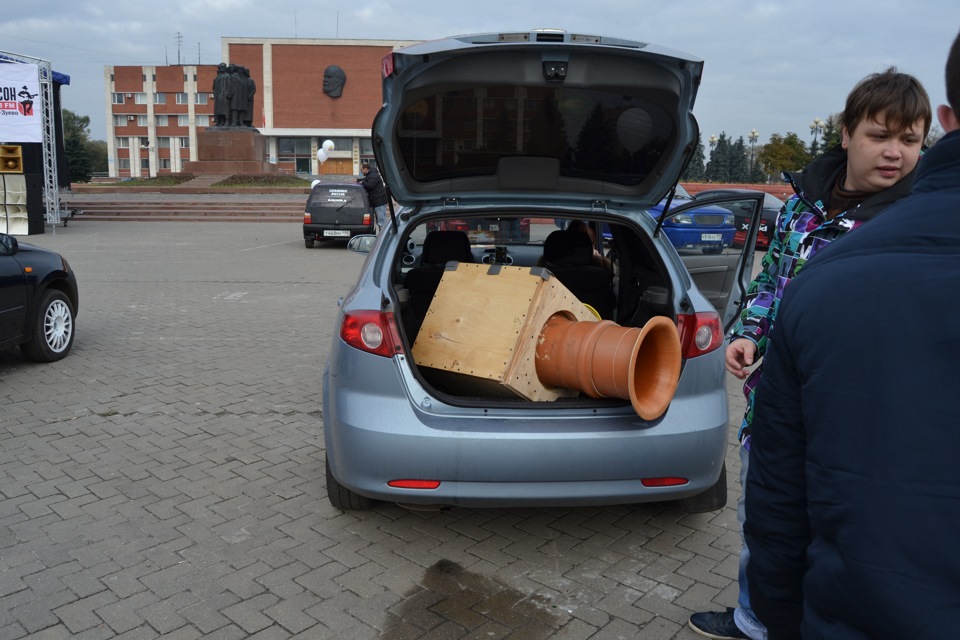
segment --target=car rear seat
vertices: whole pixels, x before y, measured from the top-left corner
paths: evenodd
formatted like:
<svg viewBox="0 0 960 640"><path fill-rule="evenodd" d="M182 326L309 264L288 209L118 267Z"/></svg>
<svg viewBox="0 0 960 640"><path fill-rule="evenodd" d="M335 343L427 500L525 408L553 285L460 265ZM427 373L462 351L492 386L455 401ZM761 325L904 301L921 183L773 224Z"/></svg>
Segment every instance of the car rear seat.
<svg viewBox="0 0 960 640"><path fill-rule="evenodd" d="M594 308L602 319L612 319L616 301L612 286L613 273L593 263L593 247L589 237L584 232L569 230L556 230L548 236L544 244L543 263L560 281L572 293L582 302Z"/></svg>
<svg viewBox="0 0 960 640"><path fill-rule="evenodd" d="M446 264L451 261L470 263L474 261L468 236L463 231L453 231L437 230L428 233L425 237L418 267L412 269L405 275L404 284L410 295L410 309L412 313L411 336L416 336L428 310L443 274Z"/></svg>

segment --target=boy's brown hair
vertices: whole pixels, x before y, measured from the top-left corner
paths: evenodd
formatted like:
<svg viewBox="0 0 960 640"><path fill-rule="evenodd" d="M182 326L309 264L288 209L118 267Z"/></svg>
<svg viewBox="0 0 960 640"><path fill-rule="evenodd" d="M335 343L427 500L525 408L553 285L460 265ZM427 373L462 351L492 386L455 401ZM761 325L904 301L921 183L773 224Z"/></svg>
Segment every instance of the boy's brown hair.
<svg viewBox="0 0 960 640"><path fill-rule="evenodd" d="M844 111L841 117L841 123L851 135L858 124L866 118L873 118L884 113L887 127L898 134L922 119L924 123L923 138L928 134L932 121L932 111L928 95L919 80L908 74L898 72L896 67L890 67L884 71L869 75L860 81L848 95Z"/></svg>

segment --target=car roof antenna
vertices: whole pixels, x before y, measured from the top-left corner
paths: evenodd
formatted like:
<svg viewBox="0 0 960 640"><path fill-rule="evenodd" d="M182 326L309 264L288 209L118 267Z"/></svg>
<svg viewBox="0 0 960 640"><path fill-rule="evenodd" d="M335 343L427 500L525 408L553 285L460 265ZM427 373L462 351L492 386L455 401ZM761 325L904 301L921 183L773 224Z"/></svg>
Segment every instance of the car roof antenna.
<svg viewBox="0 0 960 640"><path fill-rule="evenodd" d="M670 206L675 195L678 183L675 183L668 194L664 208L658 220L653 236L655 238L659 237L663 224L667 216Z"/></svg>

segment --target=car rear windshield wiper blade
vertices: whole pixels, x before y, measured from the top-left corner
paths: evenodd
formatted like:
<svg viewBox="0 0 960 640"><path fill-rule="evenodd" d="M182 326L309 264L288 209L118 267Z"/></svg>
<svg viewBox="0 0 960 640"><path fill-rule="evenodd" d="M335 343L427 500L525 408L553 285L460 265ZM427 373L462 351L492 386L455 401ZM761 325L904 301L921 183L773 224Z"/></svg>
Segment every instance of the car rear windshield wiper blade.
<svg viewBox="0 0 960 640"><path fill-rule="evenodd" d="M339 211L340 210L355 200L356 196L354 196L339 206L335 211Z"/></svg>

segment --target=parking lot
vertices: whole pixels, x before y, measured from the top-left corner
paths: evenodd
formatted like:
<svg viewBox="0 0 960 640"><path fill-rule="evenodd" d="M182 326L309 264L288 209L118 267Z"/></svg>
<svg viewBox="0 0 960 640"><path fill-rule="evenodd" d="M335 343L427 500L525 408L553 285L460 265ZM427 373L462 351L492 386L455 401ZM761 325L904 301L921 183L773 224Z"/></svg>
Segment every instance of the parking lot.
<svg viewBox="0 0 960 640"><path fill-rule="evenodd" d="M81 290L74 351L63 361L45 365L28 362L16 350L0 355L0 638L260 638L413 639L504 638L535 639L700 638L685 626L690 613L736 605L738 459L732 427L727 462L729 501L724 511L690 516L669 505L550 509L412 511L393 504L345 514L331 507L325 495L320 381L326 354L335 333L336 300L348 291L364 259L337 245L305 249L299 223L98 222L79 220L22 240L61 252L76 270ZM728 376L732 423L739 424L743 403L739 382Z"/></svg>

